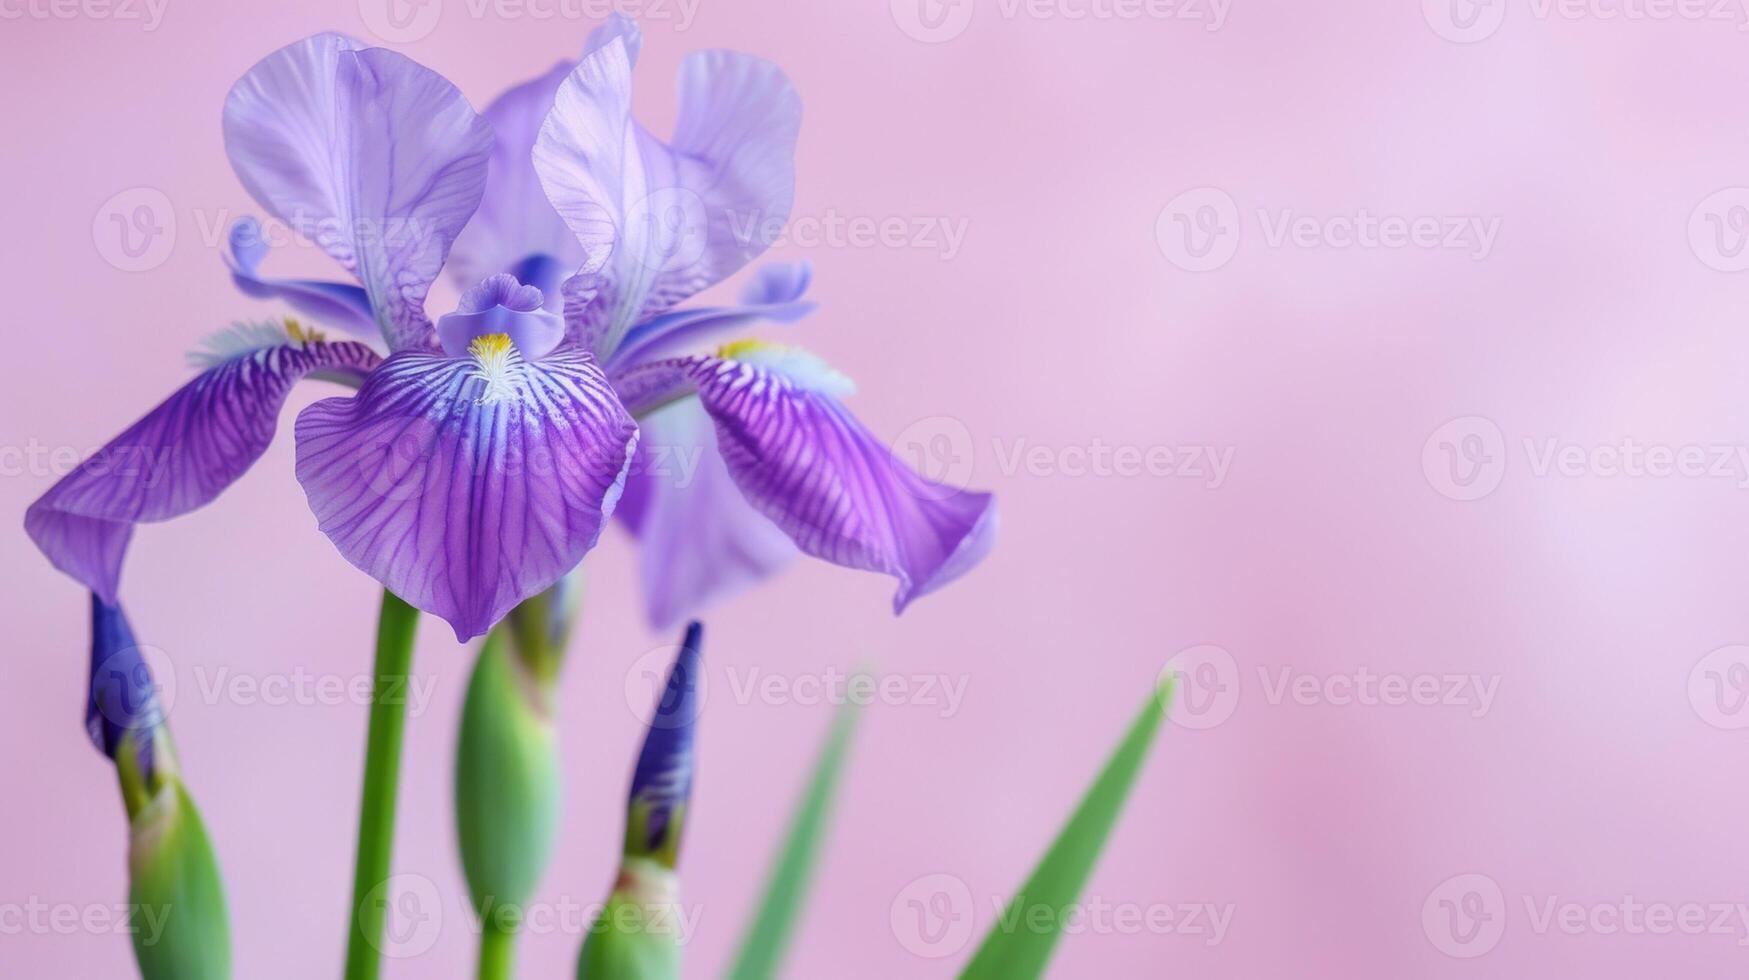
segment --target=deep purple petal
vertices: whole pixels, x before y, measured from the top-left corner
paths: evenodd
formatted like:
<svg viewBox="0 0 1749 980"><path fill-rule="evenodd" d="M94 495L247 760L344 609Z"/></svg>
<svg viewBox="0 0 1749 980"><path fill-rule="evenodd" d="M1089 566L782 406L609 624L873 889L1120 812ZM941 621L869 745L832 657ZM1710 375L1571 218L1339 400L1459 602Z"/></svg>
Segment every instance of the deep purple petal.
<svg viewBox="0 0 1749 980"><path fill-rule="evenodd" d="M769 231L787 222L794 191L794 150L801 117L800 101L782 70L760 59L724 51L696 52L683 62L679 78L679 114L673 141L663 145L630 117L631 63L623 40L615 40L584 58L561 86L535 147L533 162L550 200L583 246L584 263L564 291L573 340L610 355L631 327L733 273L769 246Z"/></svg>
<svg viewBox="0 0 1749 980"><path fill-rule="evenodd" d="M113 605L122 561L135 522L168 520L208 503L246 471L271 443L278 413L292 384L312 371L360 376L378 362L378 355L360 343L283 344L246 352L207 369L53 486L26 513L25 528L50 561Z"/></svg>
<svg viewBox="0 0 1749 980"><path fill-rule="evenodd" d="M710 604L740 592L781 570L796 555L796 548L776 525L752 508L735 483L718 452L714 426L696 399L688 398L641 418L640 448L617 513L639 541L641 579L648 619L654 628L665 629L704 611Z"/></svg>
<svg viewBox="0 0 1749 980"><path fill-rule="evenodd" d="M516 604L546 588L582 560L616 504L637 438L636 425L621 406L591 356L568 347L537 361L516 363L504 398L482 401L488 386L474 360L413 351L398 353L369 377L356 397L327 399L308 407L297 419L297 473L321 526L343 556L404 600L449 622L461 641L485 632Z"/></svg>
<svg viewBox="0 0 1749 980"><path fill-rule="evenodd" d="M491 130L447 79L390 50L361 47L351 39L325 33L291 45L258 62L231 90L224 109L224 138L234 169L255 200L294 229L314 240L361 282L392 350L431 345L431 324L423 309L424 296L440 272L452 242L482 199L492 141Z"/></svg>
<svg viewBox="0 0 1749 980"><path fill-rule="evenodd" d="M380 336L365 290L354 284L314 280L264 278L256 271L269 250L258 221L250 216L233 222L227 237L228 247L225 260L236 286L246 295L259 299L279 299L322 324L335 327L362 339L375 340Z"/></svg>
<svg viewBox="0 0 1749 980"><path fill-rule="evenodd" d="M704 406L715 420L720 450L729 471L753 506L783 529L805 553L844 566L887 573L900 581L894 601L896 612L916 598L941 588L974 567L993 547L997 520L993 495L945 487L918 475L861 425L835 398L752 364L731 360L694 358L693 378Z"/></svg>
<svg viewBox="0 0 1749 980"><path fill-rule="evenodd" d="M800 299L811 280L811 269L805 262L793 265L775 264L764 267L742 295L744 306L690 308L663 313L633 327L608 362L610 376L618 369L696 348L724 334L742 330L760 322L787 324L798 321L814 311L817 304Z"/></svg>

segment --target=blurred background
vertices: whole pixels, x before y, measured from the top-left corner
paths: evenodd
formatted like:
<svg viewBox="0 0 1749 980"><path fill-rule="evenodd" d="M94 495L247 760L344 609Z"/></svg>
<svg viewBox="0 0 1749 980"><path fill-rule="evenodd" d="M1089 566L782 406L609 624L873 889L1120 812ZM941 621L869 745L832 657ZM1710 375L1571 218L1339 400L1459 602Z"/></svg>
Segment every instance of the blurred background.
<svg viewBox="0 0 1749 980"><path fill-rule="evenodd" d="M690 976L714 976L727 961L850 666L868 660L889 683L868 711L789 977L951 976L1043 849L1161 671L1178 657L1182 708L1160 740L1054 965L1061 977L1739 975L1749 954L1749 519L1749 124L1749 11L1730 3L1206 0L623 0L646 32L635 97L645 123L669 131L675 65L688 50L726 46L780 62L805 100L794 221L772 258L811 260L822 310L790 335L858 380L854 411L934 476L999 493L1003 537L984 567L894 619L890 581L809 561L710 615L698 779L683 860ZM84 738L88 599L37 554L19 528L28 502L187 377L182 354L232 320L282 312L235 293L221 263L222 229L254 207L227 166L218 123L226 88L263 54L330 28L392 46L453 79L475 104L577 52L606 0L338 0L282 6L194 0L0 0L6 379L0 386L0 497L8 653L0 686L0 974L129 976L122 811L111 767ZM367 676L378 590L319 534L292 474L294 411L334 389L298 387L271 450L248 477L205 511L137 534L125 591L139 637L162 652L173 732L227 872L240 978L333 976L341 963L366 709L334 689ZM525 977L565 977L616 865L625 785L670 637L644 627L633 550L616 530L586 562L590 591L562 690L567 829L521 954ZM404 927L390 978L471 977L475 940L452 835L450 761L471 654L429 617L420 632L395 867L434 895ZM339 278L326 257L308 246L278 250L269 272ZM732 297L746 272L700 299Z"/></svg>

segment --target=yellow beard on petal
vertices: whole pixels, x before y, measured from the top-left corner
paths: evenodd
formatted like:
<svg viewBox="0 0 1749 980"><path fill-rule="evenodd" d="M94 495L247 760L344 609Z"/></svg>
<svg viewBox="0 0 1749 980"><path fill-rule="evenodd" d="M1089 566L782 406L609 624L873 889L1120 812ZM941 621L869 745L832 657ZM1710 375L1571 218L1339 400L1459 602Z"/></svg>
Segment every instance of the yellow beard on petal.
<svg viewBox="0 0 1749 980"><path fill-rule="evenodd" d="M515 395L515 369L521 359L508 334L496 333L476 337L470 343L468 350L476 365L472 376L484 380L485 386L478 402L483 404L511 398Z"/></svg>

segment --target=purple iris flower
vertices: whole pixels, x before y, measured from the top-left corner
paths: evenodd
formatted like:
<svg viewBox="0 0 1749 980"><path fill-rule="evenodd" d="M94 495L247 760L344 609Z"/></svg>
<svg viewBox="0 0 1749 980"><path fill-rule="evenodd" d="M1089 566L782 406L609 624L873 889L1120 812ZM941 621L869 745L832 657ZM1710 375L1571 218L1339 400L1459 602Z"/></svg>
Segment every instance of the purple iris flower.
<svg viewBox="0 0 1749 980"><path fill-rule="evenodd" d="M223 111L226 148L241 182L265 209L330 253L358 285L263 277L259 269L269 249L253 219L233 226L227 263L238 287L359 338L333 341L291 320L232 331L203 356L200 375L52 488L28 510L25 527L48 558L113 605L134 524L177 517L210 501L265 452L290 385L306 376L342 382L357 393L314 403L296 419L296 472L320 527L346 558L410 604L448 620L461 640L482 634L519 602L546 588L582 560L616 506L641 541L651 618L664 624L774 569L795 550L898 578L897 608L963 574L990 550L996 529L992 497L940 487L911 472L841 406L846 380L800 350L734 343L711 355L682 353L756 320L793 321L808 313L806 268L773 266L758 273L739 306L674 309L676 304L735 272L767 247L741 230L789 216L800 102L782 71L757 58L720 51L693 53L681 68L676 135L664 144L630 117L630 73L641 43L634 23L617 16L591 35L582 58L511 90L479 116L449 81L401 55L328 33L293 44L260 61L231 91ZM697 471L678 481L637 462L678 446L703 452ZM432 323L424 299L446 266L465 288L456 310Z"/></svg>

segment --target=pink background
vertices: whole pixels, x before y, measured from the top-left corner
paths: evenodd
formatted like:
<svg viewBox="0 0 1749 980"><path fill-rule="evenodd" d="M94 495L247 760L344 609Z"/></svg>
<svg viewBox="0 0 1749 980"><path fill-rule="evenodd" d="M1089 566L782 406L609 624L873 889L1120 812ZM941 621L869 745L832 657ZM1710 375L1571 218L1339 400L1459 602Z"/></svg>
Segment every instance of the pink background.
<svg viewBox="0 0 1749 980"><path fill-rule="evenodd" d="M1670 908L1749 904L1749 716L1740 675L1749 634L1743 463L1723 475L1636 475L1538 466L1544 446L1749 446L1749 278L1731 275L1746 191L1701 203L1749 180L1749 37L1732 21L1571 16L1516 2L1492 35L1462 44L1441 36L1442 2L1235 0L1223 23L1091 16L977 0L962 34L932 44L906 33L908 3L703 0L690 22L650 12L638 96L646 121L667 131L673 67L688 49L728 46L777 60L806 102L796 216L964 227L961 248L789 244L773 254L814 261L822 312L794 335L860 381L853 407L877 433L932 448L1002 498L1003 540L984 568L894 620L886 580L808 562L709 618L710 682L683 893L700 918L688 975L715 975L727 960L831 708L734 694L757 675L807 699L809 679L870 659L914 699L869 709L790 977L950 976L1055 830L1163 666L1183 648L1219 646L1188 692L1205 711L1165 731L1086 897L1137 912L1209 904L1232 916L1218 942L1203 920L1139 932L1096 920L1061 945L1055 976L1740 976L1749 921L1686 935L1610 918L1624 901ZM182 353L232 319L276 312L230 290L213 243L225 219L255 210L226 165L217 118L228 84L271 48L322 29L370 35L353 0L285 5L170 0L156 29L106 8L7 5L0 28L8 357L0 398L7 633L0 746L0 975L129 976L126 937L18 924L27 903L87 911L125 901L123 819L110 768L84 741L85 595L46 565L17 529L22 511L58 471L43 453L91 450L183 380ZM272 705L203 690L222 668L255 679L364 673L377 591L320 537L293 477L289 410L279 439L249 478L204 512L138 534L125 586L138 631L177 664L172 726L228 876L240 978L332 976L340 964L365 710L353 703ZM616 533L588 560L592 593L563 686L567 832L540 896L555 907L600 899L611 877L652 649L673 640L642 627L628 542ZM470 977L474 942L449 826L449 755L470 654L428 620L417 661L433 700L409 727L397 868L442 894L428 951L389 963L392 978ZM477 104L576 50L593 21L445 3L434 32L397 47L452 78ZM1491 252L1269 240L1282 213L1325 217L1499 219ZM1340 693L1345 677L1478 675L1497 692L1489 703L1345 703L1276 692L1283 669ZM1208 272L1182 269L1155 235L1163 207L1196 187L1227 195L1230 261ZM1231 449L1227 479L1064 472L1093 445ZM150 199L176 223L154 269L126 272L108 213ZM574 921L523 943L525 977L569 976L579 941ZM1465 501L1434 431L1455 418L1454 446L1481 446L1493 492ZM910 898L961 917L940 943L920 940ZM306 247L275 256L275 269L329 275L333 266ZM1579 907L1576 930L1544 922L1549 903ZM956 711L920 678L965 684ZM1481 931L1448 915L1441 898L1483 913ZM1007 462L1019 443L1044 447L1044 465ZM292 411L332 391L312 384L293 394Z"/></svg>

